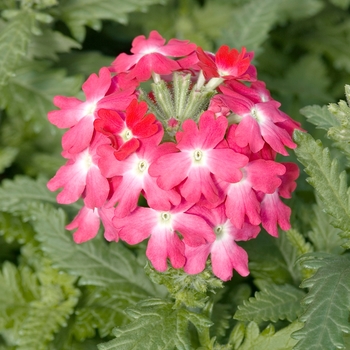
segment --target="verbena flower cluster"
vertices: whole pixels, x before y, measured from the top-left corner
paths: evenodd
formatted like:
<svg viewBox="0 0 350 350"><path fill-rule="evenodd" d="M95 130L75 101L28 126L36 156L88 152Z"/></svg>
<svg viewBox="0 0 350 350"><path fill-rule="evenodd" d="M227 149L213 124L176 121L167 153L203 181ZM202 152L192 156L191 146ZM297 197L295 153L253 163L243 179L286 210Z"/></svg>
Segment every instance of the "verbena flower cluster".
<svg viewBox="0 0 350 350"><path fill-rule="evenodd" d="M105 240L114 241L122 240L132 245L148 239L146 254L156 270L165 272L169 261L174 268L183 268L189 275L204 271L209 255L213 273L222 280L230 280L235 269L242 277L249 274L247 252L235 242L255 238L263 227L272 236L278 236L278 226L285 230L290 229L290 209L280 198L291 198L300 171L294 163L276 161L277 154L288 155L286 148L296 148L291 136L295 128L300 130L300 125L279 109L280 103L274 100L262 81L257 80L257 69L252 65L253 53L221 46L215 55L187 41L172 39L167 42L157 31L152 31L148 38L140 35L133 40L131 54L121 53L109 67L102 68L98 75L92 74L82 86L86 99L82 101L74 97L55 96L54 103L59 109L48 113L49 121L59 128L69 128L62 137L63 157L68 160L48 183L49 190L64 189L56 196L60 204L70 204L82 198L84 205L67 229L76 229L73 236L76 243L82 243L96 236L102 222Z"/></svg>

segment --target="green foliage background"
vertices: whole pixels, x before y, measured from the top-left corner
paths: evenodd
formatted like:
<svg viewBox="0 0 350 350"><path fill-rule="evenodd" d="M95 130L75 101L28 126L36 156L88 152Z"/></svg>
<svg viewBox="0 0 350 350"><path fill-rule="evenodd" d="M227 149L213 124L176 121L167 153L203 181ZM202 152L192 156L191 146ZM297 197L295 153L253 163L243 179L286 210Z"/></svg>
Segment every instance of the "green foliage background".
<svg viewBox="0 0 350 350"><path fill-rule="evenodd" d="M349 325L350 293L350 262L347 250L350 246L350 193L347 180L350 162L350 81L350 0L0 0L0 336L0 350L181 349L289 350L350 349ZM245 279L235 275L231 282L222 284L207 272L194 276L186 276L171 268L164 274L157 274L144 259L144 245L131 248L120 244L108 244L100 237L81 245L75 245L64 227L76 214L79 204L62 207L56 204L55 195L46 189L46 182L65 161L60 157L62 132L48 123L46 113L53 108L52 99L56 94L81 97L81 83L92 73L109 64L121 51L129 52L132 38L157 29L165 38L189 39L207 50L214 51L222 44L254 50L259 79L265 81L274 98L282 103L282 110L301 123L307 133L295 133L298 149L288 159L299 162L303 171L293 198L287 202L293 209L292 228L275 239L262 232L256 240L242 244L249 254L251 275Z"/></svg>

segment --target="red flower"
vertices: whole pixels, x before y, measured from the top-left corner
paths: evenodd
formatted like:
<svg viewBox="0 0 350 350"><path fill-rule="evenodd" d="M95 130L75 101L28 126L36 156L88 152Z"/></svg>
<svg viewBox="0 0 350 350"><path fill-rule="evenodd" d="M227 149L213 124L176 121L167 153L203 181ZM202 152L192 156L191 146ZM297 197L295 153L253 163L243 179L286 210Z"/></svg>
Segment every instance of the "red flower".
<svg viewBox="0 0 350 350"><path fill-rule="evenodd" d="M113 153L118 160L123 160L138 149L140 145L140 139L148 138L156 133L160 129L161 125L153 114L146 114L148 107L145 101L140 102L140 104L135 98L126 109L125 117L119 112L107 109L100 109L98 113L99 118L94 121L94 125L96 130L104 134L110 138L113 146L117 150Z"/></svg>
<svg viewBox="0 0 350 350"><path fill-rule="evenodd" d="M203 70L204 76L208 79L215 77L220 77L226 80L229 79L235 79L251 81L256 80L256 72L250 68L250 62L253 56L249 53L246 53L246 49L243 47L240 53L237 49L231 49L226 45L222 45L219 49L215 56L209 53L204 52L202 48L198 47L197 49L197 53L199 60L198 65Z"/></svg>

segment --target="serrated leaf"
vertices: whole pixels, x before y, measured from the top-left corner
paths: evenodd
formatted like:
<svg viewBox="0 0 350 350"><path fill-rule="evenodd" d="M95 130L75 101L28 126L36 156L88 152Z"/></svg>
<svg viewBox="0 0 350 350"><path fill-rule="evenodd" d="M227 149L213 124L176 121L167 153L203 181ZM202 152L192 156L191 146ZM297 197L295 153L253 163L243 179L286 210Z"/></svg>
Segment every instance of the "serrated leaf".
<svg viewBox="0 0 350 350"><path fill-rule="evenodd" d="M234 350L292 350L296 342L297 341L291 338L291 334L297 330L301 328L301 323L295 322L284 328L275 333L274 327L271 325L267 327L264 331L260 333L258 325L254 322L250 322L246 328L245 333L245 338L243 344Z"/></svg>
<svg viewBox="0 0 350 350"><path fill-rule="evenodd" d="M298 146L295 152L300 162L306 167L305 171L309 176L308 181L315 189L323 205L325 210L332 218L332 225L343 230L342 236L350 240L350 218L349 195L347 184L347 176L344 170L340 173L336 159L331 159L327 148L323 149L321 141L315 141L310 134L295 131L294 138Z"/></svg>
<svg viewBox="0 0 350 350"><path fill-rule="evenodd" d="M253 321L259 324L264 321L269 321L276 322L279 320L287 320L291 322L295 320L301 312L300 300L305 294L304 292L290 285L269 285L267 288L260 292L256 292L254 296L247 301L243 301L243 305L238 306L238 311L235 313L234 318L241 321Z"/></svg>
<svg viewBox="0 0 350 350"><path fill-rule="evenodd" d="M350 0L330 0L330 2L334 5L339 7L345 10L346 9L348 8L350 4Z"/></svg>
<svg viewBox="0 0 350 350"><path fill-rule="evenodd" d="M340 122L333 115L328 109L326 105L322 107L317 105L312 105L314 106L307 106L301 109L300 113L304 115L310 123L314 124L318 128L323 129L328 131L330 128L336 126L336 127L340 126Z"/></svg>
<svg viewBox="0 0 350 350"><path fill-rule="evenodd" d="M1 287L0 300L0 327L1 331L5 332L9 345L16 345L16 349L21 350L46 350L48 342L52 340L54 334L59 328L65 324L66 320L72 312L78 300L79 292L74 286L75 278L59 272L48 266L42 267L40 271L34 273L26 266L17 268L10 263L5 262L0 275L0 283Z"/></svg>
<svg viewBox="0 0 350 350"><path fill-rule="evenodd" d="M49 191L46 186L47 179L41 178L34 180L25 176L18 176L13 180L7 179L3 180L0 189L0 211L2 211L18 215L24 215L28 208L28 205L34 202L40 202L56 203L55 194Z"/></svg>
<svg viewBox="0 0 350 350"><path fill-rule="evenodd" d="M46 58L54 60L58 60L58 53L63 53L68 52L72 49L80 49L81 45L77 42L69 37L62 34L61 32L55 31L49 28L43 28L41 35L37 35L33 37L28 46L28 57L33 58L40 58L38 59Z"/></svg>
<svg viewBox="0 0 350 350"><path fill-rule="evenodd" d="M241 242L242 247L247 251L250 258L249 265L249 269L252 276L256 279L265 281L265 283L280 284L292 284L300 282L300 273L295 264L297 257L296 249L290 244L287 238L283 234L277 239L266 234L261 234L256 239L245 242Z"/></svg>
<svg viewBox="0 0 350 350"><path fill-rule="evenodd" d="M175 347L180 350L191 350L191 344L188 332L188 322L190 321L198 329L210 327L211 323L205 316L183 309L173 309L173 304L160 300L146 300L141 302L134 308L129 309L128 312L134 320L129 324L114 330L115 339L107 343L98 345L98 350L129 350L133 349L144 350L162 349L163 350L173 350Z"/></svg>
<svg viewBox="0 0 350 350"><path fill-rule="evenodd" d="M18 149L13 147L5 147L0 149L0 174L4 172L4 170L12 164L18 153Z"/></svg>
<svg viewBox="0 0 350 350"><path fill-rule="evenodd" d="M304 299L307 308L304 314L299 319L305 323L303 328L293 334L293 337L299 341L294 349L297 350L341 349L345 349L343 336L343 332L350 333L350 325L348 321L350 305L350 261L348 256L334 256L326 255L323 259L318 256L314 256L310 254L308 259L304 257L302 264L309 268L314 266L316 267L320 266L317 271L313 276L302 283L301 287L305 288L309 288L309 292Z"/></svg>
<svg viewBox="0 0 350 350"><path fill-rule="evenodd" d="M279 7L278 20L280 23L284 23L288 20L296 20L311 17L315 15L323 9L325 5L321 0L304 0L301 2L292 1L288 0L279 1Z"/></svg>
<svg viewBox="0 0 350 350"><path fill-rule="evenodd" d="M114 57L106 56L101 53L97 51L89 51L77 52L75 51L68 54L64 54L60 55L60 60L58 64L66 69L69 75L74 75L81 74L85 76L88 76L93 73L98 73L101 67L109 66L114 59Z"/></svg>
<svg viewBox="0 0 350 350"><path fill-rule="evenodd" d="M97 30L101 29L101 19L115 21L126 25L128 19L127 15L132 12L144 10L149 6L158 3L162 3L162 0L131 0L127 1L121 0L65 0L60 1L59 10L61 14L61 18L67 25L76 39L81 42L85 36L85 30L84 26L88 25Z"/></svg>
<svg viewBox="0 0 350 350"><path fill-rule="evenodd" d="M7 24L0 32L0 52L2 53L0 56L0 86L6 84L11 76L12 76L20 61L26 54L28 44L32 35L31 30L34 24L34 16L32 12L26 11L21 11L17 16L7 23Z"/></svg>
<svg viewBox="0 0 350 350"><path fill-rule="evenodd" d="M21 69L17 69L16 76L10 79L6 87L1 90L0 99L0 106L6 110L8 115L12 118L16 118L20 117L22 121L32 120L34 130L38 132L48 125L47 116L47 112L53 109L52 99L56 95L76 95L81 87L81 76L67 77L64 70L57 70L51 69L47 64L41 63L31 63L21 67Z"/></svg>
<svg viewBox="0 0 350 350"><path fill-rule="evenodd" d="M249 2L241 7L237 7L233 13L232 19L228 22L229 26L223 30L223 34L219 40L219 44L225 44L240 49L244 46L249 51L257 51L261 46L263 42L267 39L269 31L270 31L277 18L278 4L275 0L260 0L258 7L255 1Z"/></svg>
<svg viewBox="0 0 350 350"><path fill-rule="evenodd" d="M113 243L108 245L102 238L98 237L91 241L79 245L73 242L72 235L65 230L66 220L64 212L59 209L57 210L47 205L36 207L36 219L33 223L33 227L37 233L37 239L42 243L42 248L53 262L55 267L68 271L73 275L80 276L79 285L109 286L120 287L122 291L129 290L130 296L137 295L140 299L149 296L161 296L165 295L164 290L158 286L152 284L145 274L144 269L138 264L134 255L120 243Z"/></svg>
<svg viewBox="0 0 350 350"><path fill-rule="evenodd" d="M131 319L123 312L126 308L134 305L145 297L144 295L133 292L128 285L118 285L120 286L111 285L107 288L103 287L94 287L90 286L85 288L83 297L75 313L76 315L72 329L75 338L81 341L87 338L91 338L95 336L97 330L98 330L100 337L103 338L110 334L115 327L124 325L124 324Z"/></svg>
<svg viewBox="0 0 350 350"><path fill-rule="evenodd" d="M15 240L21 244L26 243L34 239L34 232L30 224L25 222L20 218L4 212L0 212L0 235L4 237L4 238L7 243L11 243Z"/></svg>
<svg viewBox="0 0 350 350"><path fill-rule="evenodd" d="M310 52L314 52L318 55L325 56L330 59L335 69L344 69L348 72L350 72L350 63L348 59L350 51L349 47L350 39L349 35L350 31L350 21L345 10L343 13L343 17L338 17L341 15L339 11L333 11L329 10L322 13L312 22L312 29L304 32L303 35L298 37L299 44L306 48Z"/></svg>
<svg viewBox="0 0 350 350"><path fill-rule="evenodd" d="M284 107L287 104L293 104L297 100L299 110L301 105L302 106L323 102L326 103L332 99L332 97L328 92L328 88L331 82L327 70L325 63L321 60L319 56L309 54L303 56L296 62L288 67L288 69L285 74L281 78L269 80L269 86L278 92L285 101Z"/></svg>
<svg viewBox="0 0 350 350"><path fill-rule="evenodd" d="M313 206L314 215L311 220L312 231L308 232L308 235L314 246L316 251L326 252L336 254L338 255L344 251L344 249L340 247L344 241L339 235L341 231L330 224L331 219L328 214L324 212L320 204L318 204Z"/></svg>

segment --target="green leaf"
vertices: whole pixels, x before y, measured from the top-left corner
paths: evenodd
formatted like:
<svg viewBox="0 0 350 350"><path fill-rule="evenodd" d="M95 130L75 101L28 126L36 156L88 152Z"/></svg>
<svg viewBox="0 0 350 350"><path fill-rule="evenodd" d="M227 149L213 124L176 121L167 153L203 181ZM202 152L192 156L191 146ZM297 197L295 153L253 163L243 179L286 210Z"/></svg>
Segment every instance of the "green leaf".
<svg viewBox="0 0 350 350"><path fill-rule="evenodd" d="M348 8L350 4L350 0L330 0L330 1L332 4L345 10L346 9Z"/></svg>
<svg viewBox="0 0 350 350"><path fill-rule="evenodd" d="M82 48L80 44L74 40L64 35L60 32L51 30L50 28L44 28L41 35L37 35L33 37L29 44L28 49L28 57L33 58L40 58L38 59L47 58L53 60L58 60L58 56L57 53L62 53L69 52L72 48L78 49Z"/></svg>
<svg viewBox="0 0 350 350"><path fill-rule="evenodd" d="M346 11L332 11L329 8L328 11L324 11L310 23L313 27L307 29L303 34L297 38L299 43L310 52L313 52L317 55L327 57L332 63L333 67L339 70L344 69L348 72L350 72L350 63L348 59L350 52L349 43L350 45L350 22Z"/></svg>
<svg viewBox="0 0 350 350"><path fill-rule="evenodd" d="M260 333L258 325L254 322L250 322L246 328L245 333L245 338L243 344L234 350L292 350L296 342L297 341L291 338L291 334L297 330L301 327L301 323L297 322L294 322L288 326L276 332L273 326L269 325L264 331ZM305 350L306 348L302 349Z"/></svg>
<svg viewBox="0 0 350 350"><path fill-rule="evenodd" d="M243 301L243 305L238 306L238 311L235 313L234 318L241 321L253 321L259 324L264 321L269 321L276 322L279 320L287 320L291 322L295 320L301 313L300 299L306 294L304 292L290 285L269 285L267 288L260 292L256 292L254 297L250 297L248 301Z"/></svg>
<svg viewBox="0 0 350 350"><path fill-rule="evenodd" d="M2 235L7 243L11 243L15 240L21 244L26 243L32 241L34 236L34 232L30 224L26 222L23 222L23 220L17 216L14 216L8 213L0 212L0 235Z"/></svg>
<svg viewBox="0 0 350 350"><path fill-rule="evenodd" d="M60 55L60 60L58 64L66 69L69 75L74 75L81 74L85 76L88 76L93 73L98 73L101 67L109 66L114 59L114 57L109 56L105 56L101 53L96 51L89 51L77 52L75 51L68 54L64 54Z"/></svg>
<svg viewBox="0 0 350 350"><path fill-rule="evenodd" d="M249 267L251 274L255 279L254 283L258 282L261 287L266 286L266 284L298 284L301 280L301 276L299 268L295 263L297 259L298 255L297 249L292 245L286 236L286 232L282 232L279 238L275 238L270 236L266 233L259 235L256 239L246 242L239 242L248 253L249 258Z"/></svg>
<svg viewBox="0 0 350 350"><path fill-rule="evenodd" d="M56 203L55 194L49 191L46 186L47 179L39 178L36 181L25 176L18 176L13 180L7 179L3 180L0 189L0 211L2 211L18 215L22 215L26 216L26 212L28 211L28 206L35 202L42 203L40 202Z"/></svg>
<svg viewBox="0 0 350 350"><path fill-rule="evenodd" d="M219 44L226 44L232 47L239 49L244 46L249 51L256 51L260 48L262 44L267 38L270 30L277 19L278 2L271 0L260 0L258 6L255 1L250 2L240 7L237 7L233 13L232 17L228 23L228 27L223 29L223 34L219 40Z"/></svg>
<svg viewBox="0 0 350 350"><path fill-rule="evenodd" d="M180 350L190 350L192 349L188 331L188 323L189 321L199 330L210 327L211 323L205 316L183 309L173 309L173 304L157 299L150 299L138 303L136 307L128 309L127 312L134 320L129 324L114 330L115 339L107 343L98 345L98 350L129 350L133 349L144 350L162 349L163 350L173 350L175 347Z"/></svg>
<svg viewBox="0 0 350 350"><path fill-rule="evenodd" d="M73 275L80 276L79 285L89 285L111 287L121 289L121 293L128 291L131 295L136 294L140 299L149 296L164 296L165 294L163 289L151 283L145 273L143 268L138 264L134 255L120 243L115 243L107 244L101 236L80 245L73 242L72 235L65 230L66 220L64 212L60 209L56 210L48 205L46 206L41 205L35 208L36 212L36 219L33 223L33 227L37 233L37 238L42 244L42 248L53 262L55 267L68 271Z"/></svg>
<svg viewBox="0 0 350 350"><path fill-rule="evenodd" d="M5 147L1 149L0 150L0 174L4 172L4 170L12 164L18 153L18 149L17 149L13 147Z"/></svg>
<svg viewBox="0 0 350 350"><path fill-rule="evenodd" d="M315 189L323 205L325 210L333 219L331 224L343 230L342 237L350 239L350 218L349 195L347 184L347 176L344 170L340 173L336 159L331 159L327 148L323 149L321 141L315 141L309 134L296 131L294 137L298 146L295 152L300 162L306 167L305 171L309 176L308 181ZM350 243L348 240L346 246Z"/></svg>
<svg viewBox="0 0 350 350"><path fill-rule="evenodd" d="M77 76L73 77L67 77L64 70L58 70L50 69L47 64L34 62L23 66L16 71L16 76L11 79L6 87L1 90L0 99L0 106L5 109L11 118L16 118L20 117L22 121L32 120L34 130L38 132L48 125L50 125L47 119L47 113L54 108L52 101L55 95L76 95L81 87L81 77Z"/></svg>
<svg viewBox="0 0 350 350"><path fill-rule="evenodd" d="M188 274L181 269L176 269L170 266L163 272L156 271L153 266L149 262L146 264L145 271L153 282L158 285L164 285L168 290L170 294L175 300L175 307L179 307L183 304L190 308L204 308L208 300L208 294L215 293L215 290L223 287L222 281L215 277L209 269L206 269L200 273L192 275Z"/></svg>
<svg viewBox="0 0 350 350"><path fill-rule="evenodd" d="M315 15L323 9L325 5L323 1L319 0L304 0L300 2L293 1L287 0L279 1L279 5L278 22L283 24L288 20L296 20L311 17Z"/></svg>
<svg viewBox="0 0 350 350"><path fill-rule="evenodd" d="M0 86L6 84L11 76L13 75L22 58L26 55L28 44L32 35L31 31L34 25L34 13L27 11L22 11L10 21L7 24L0 32L0 52L2 53L0 56Z"/></svg>
<svg viewBox="0 0 350 350"><path fill-rule="evenodd" d="M269 86L278 92L278 94L287 102L283 105L296 103L297 100L298 109L302 106L323 102L326 103L332 99L332 97L328 92L328 88L331 83L325 63L321 60L319 56L308 54L301 57L296 63L289 65L285 75L280 78L276 78L269 80Z"/></svg>
<svg viewBox="0 0 350 350"><path fill-rule="evenodd" d="M143 294L138 294L131 289L129 285L111 285L107 288L103 287L95 287L89 286L84 289L84 294L75 313L76 315L72 328L72 332L77 340L83 340L96 336L96 330L98 330L100 337L103 338L112 333L113 328L124 325L130 319L124 312L125 309L134 305L146 296Z"/></svg>
<svg viewBox="0 0 350 350"><path fill-rule="evenodd" d="M348 321L350 305L350 263L349 256L340 256L309 254L301 258L301 264L308 268L318 269L316 273L310 278L304 281L301 286L303 288L309 288L309 292L303 301L307 308L305 312L299 319L306 324L302 329L293 334L293 337L299 341L294 350L333 349L345 349L343 336L343 332L350 333L350 325Z"/></svg>
<svg viewBox="0 0 350 350"><path fill-rule="evenodd" d="M336 126L336 127L340 126L340 122L333 115L326 106L321 107L317 105L312 105L314 106L307 106L301 109L300 113L304 115L310 123L314 124L318 128L323 129L328 131L330 128Z"/></svg>
<svg viewBox="0 0 350 350"><path fill-rule="evenodd" d="M314 215L311 219L312 230L307 233L314 246L316 251L318 251L336 254L339 255L345 250L341 246L344 241L339 235L341 231L330 224L331 219L329 215L324 212L320 204L318 204L313 206Z"/></svg>
<svg viewBox="0 0 350 350"><path fill-rule="evenodd" d="M43 266L40 271L34 273L26 266L17 268L10 263L5 262L0 275L0 283L1 287L0 300L0 329L4 332L7 342L11 345L16 345L18 350L46 350L48 343L53 339L53 334L59 330L61 326L65 325L66 320L73 311L79 296L79 290L74 288L75 278L66 274L60 273L49 266Z"/></svg>
<svg viewBox="0 0 350 350"><path fill-rule="evenodd" d="M59 10L61 14L61 18L67 25L76 39L81 42L84 40L85 34L85 30L84 26L87 25L96 30L101 29L101 20L110 20L125 24L126 24L128 19L127 15L132 12L139 11L144 11L148 6L164 2L161 0L130 0L126 1L122 0L60 0Z"/></svg>

